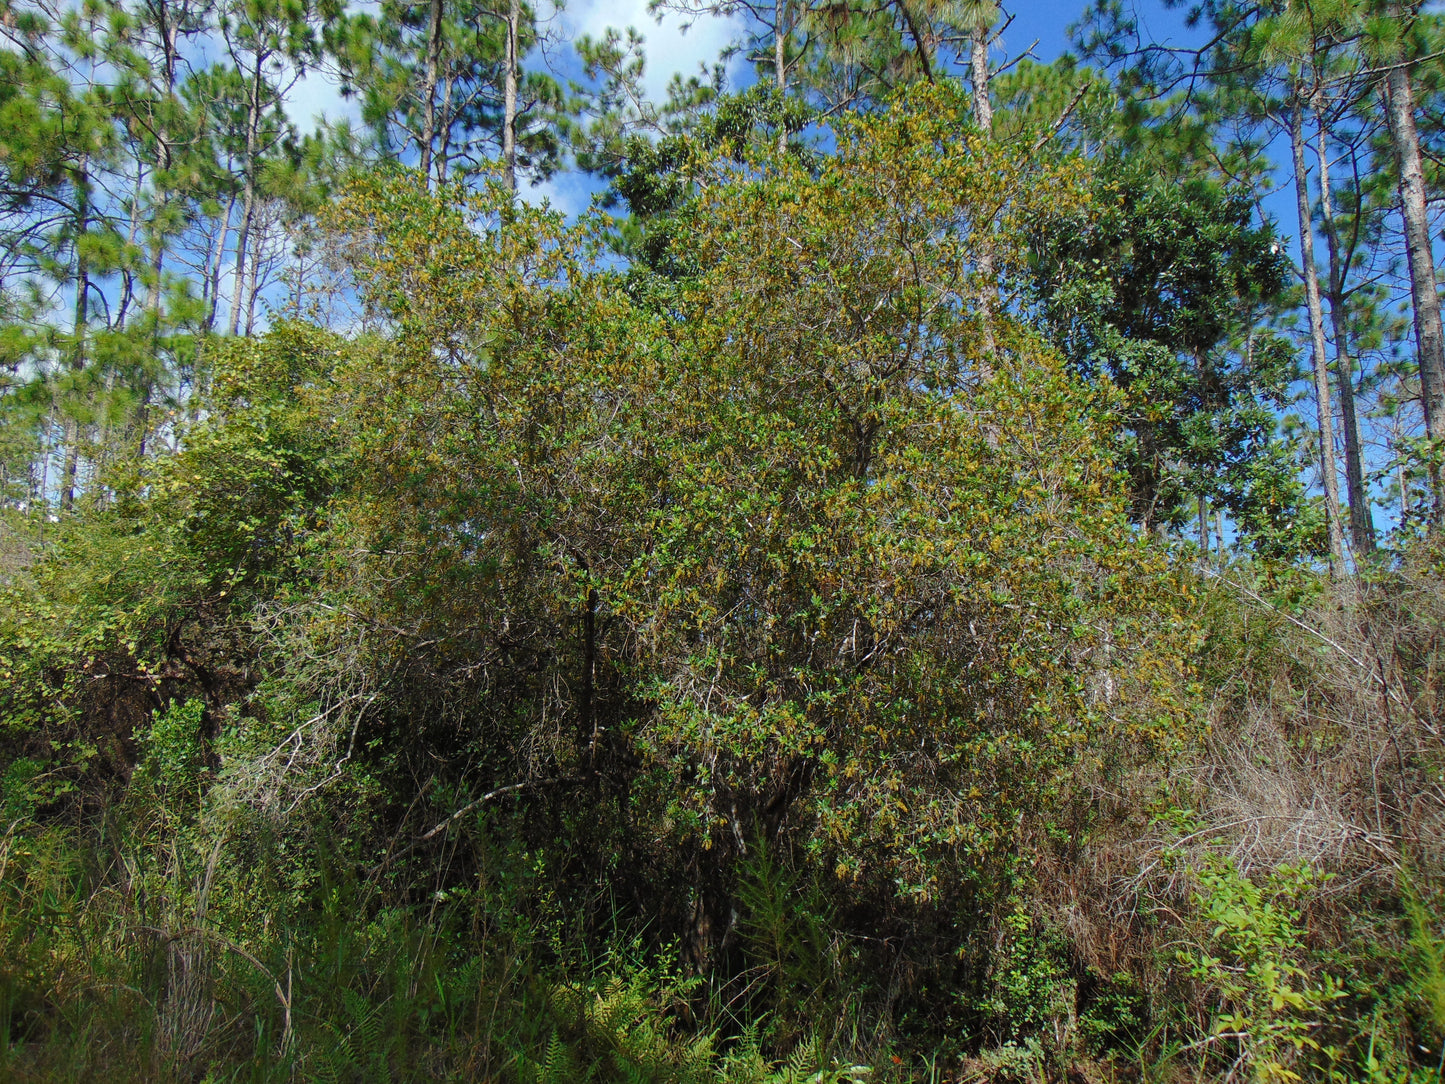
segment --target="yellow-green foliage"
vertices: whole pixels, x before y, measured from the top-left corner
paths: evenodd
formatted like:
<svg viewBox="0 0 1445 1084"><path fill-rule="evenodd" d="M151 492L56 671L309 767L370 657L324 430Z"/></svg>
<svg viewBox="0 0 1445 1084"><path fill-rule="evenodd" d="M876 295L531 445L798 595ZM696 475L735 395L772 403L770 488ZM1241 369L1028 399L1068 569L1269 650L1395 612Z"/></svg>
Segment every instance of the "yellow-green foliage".
<svg viewBox="0 0 1445 1084"><path fill-rule="evenodd" d="M1104 429L1058 358L1024 329L995 313L997 353L984 356L977 303L977 251L985 242L1007 283L1023 258L1023 223L1081 200L1076 164L1041 165L962 133L963 102L941 89L838 128L838 152L813 172L788 159L745 170L701 162L707 184L685 242L707 266L664 315L632 306L619 281L586 263L592 223L568 229L555 215L478 200L435 198L409 178L370 180L337 209L368 301L396 323L392 354L359 390L366 474L344 512L351 531L335 540L352 557L336 584L366 623L334 634L366 638L376 666L389 667L420 642L432 666L468 675L447 694L480 705L530 757L510 773L578 774L621 754L641 760L633 792L660 843L734 851L743 836L787 818L818 864L844 878L924 901L1004 867L1017 831L1044 828L1094 780L1188 738L1188 626L1175 603L1186 590L1128 524ZM513 685L519 672L465 661L528 658L525 692Z"/></svg>

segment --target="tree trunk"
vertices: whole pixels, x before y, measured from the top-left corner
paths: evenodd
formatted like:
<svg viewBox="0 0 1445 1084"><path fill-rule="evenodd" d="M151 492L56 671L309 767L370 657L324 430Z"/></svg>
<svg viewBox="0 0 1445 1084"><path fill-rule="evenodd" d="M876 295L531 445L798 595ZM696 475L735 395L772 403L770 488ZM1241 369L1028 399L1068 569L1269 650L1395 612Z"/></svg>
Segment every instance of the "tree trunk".
<svg viewBox="0 0 1445 1084"><path fill-rule="evenodd" d="M970 44L970 77L975 123L986 134L992 134L992 110L989 90L988 49L991 27L980 25L972 29Z"/></svg>
<svg viewBox="0 0 1445 1084"><path fill-rule="evenodd" d="M1396 459L1396 482L1400 496L1400 522L1405 523L1409 521L1412 510L1410 501L1409 478L1406 464L1403 459ZM1392 418L1393 423L1391 436L1393 444L1398 447L1404 438L1402 430L1401 419L1398 412Z"/></svg>
<svg viewBox="0 0 1445 1084"><path fill-rule="evenodd" d="M54 449L56 404L52 395L47 414L44 430L36 501L43 508L48 508L49 496L49 482ZM40 521L43 527L45 517L43 515Z"/></svg>
<svg viewBox="0 0 1445 1084"><path fill-rule="evenodd" d="M253 332L257 299L260 287L259 274L263 254L260 244L253 235L250 257L248 261L245 300L245 315L244 334L250 336ZM253 234L257 232L253 224Z"/></svg>
<svg viewBox="0 0 1445 1084"><path fill-rule="evenodd" d="M436 132L436 94L438 83L443 21L443 0L431 0L428 26L427 55L423 89L424 117L420 151L420 168L426 181L430 185L433 148Z"/></svg>
<svg viewBox="0 0 1445 1084"><path fill-rule="evenodd" d="M1445 330L1442 325L1434 259L1427 214L1425 187L1410 75L1402 55L1388 68L1386 101L1388 125L1399 172L1398 183L1405 228L1422 399L1427 436L1433 440L1445 439ZM1432 522L1437 529L1445 522L1445 493L1439 468L1431 466L1430 485L1433 496ZM1396 20L1401 19L1400 5L1390 4L1387 15Z"/></svg>
<svg viewBox="0 0 1445 1084"><path fill-rule="evenodd" d="M157 158L153 186L158 201L151 223L151 281L148 303L152 355L158 354L162 315L165 230L170 202L174 156L168 125L163 120L156 128ZM163 0L153 5L162 48L163 100L167 109L174 103L180 59L179 42L180 27L185 18L185 7L175 12L176 19L170 19L171 5ZM137 457L143 459L146 453L150 417L149 406L153 389L148 379L143 387L136 423L138 434Z"/></svg>
<svg viewBox="0 0 1445 1084"><path fill-rule="evenodd" d="M152 278L149 297L149 311L152 322L153 343L159 332L163 297L162 278L164 263L164 238L157 233L152 240L151 274ZM157 217L165 215L169 198L163 196L157 212Z"/></svg>
<svg viewBox="0 0 1445 1084"><path fill-rule="evenodd" d="M1321 205L1329 258L1329 290L1330 312L1335 344L1335 367L1342 414L1351 544L1357 557L1371 553L1376 546L1369 495L1364 482L1362 447L1355 402L1346 308L1346 268L1343 261L1333 208L1329 172L1328 139L1324 122L1319 122L1319 148Z"/></svg>
<svg viewBox="0 0 1445 1084"><path fill-rule="evenodd" d="M991 374L996 352L994 329L994 312L997 296L997 281L992 242L992 222L979 222L974 225L978 247L977 265L980 282L978 297L984 361L980 376L987 380ZM971 30L970 75L975 122L986 138L992 135L992 110L990 96L988 61L988 48L991 26L979 25Z"/></svg>
<svg viewBox="0 0 1445 1084"><path fill-rule="evenodd" d="M450 74L439 81L439 102L444 104L440 105L438 110L439 118L434 139L436 147L432 155L433 165L439 186L448 175L450 159L451 122L453 115L450 105L453 99L454 77Z"/></svg>
<svg viewBox="0 0 1445 1084"><path fill-rule="evenodd" d="M516 169L517 154L516 145L518 53L519 44L520 0L510 0L506 28L506 60L504 76L504 109L502 147L504 182L509 192L515 193L517 188Z"/></svg>
<svg viewBox="0 0 1445 1084"><path fill-rule="evenodd" d="M102 407L92 460L94 474L98 477L103 473L106 463L109 459L109 446L111 437L109 404L114 393L115 381L115 372L113 367L106 372ZM92 505L98 504L100 495L92 496Z"/></svg>
<svg viewBox="0 0 1445 1084"><path fill-rule="evenodd" d="M72 325L72 349L69 368L77 375L85 369L89 286L87 261L83 246L84 235L88 229L89 201L88 156L82 155L75 174L76 206L75 295ZM79 461L80 426L72 416L67 415L64 424L66 446L61 507L66 510L73 508L76 493Z"/></svg>
<svg viewBox="0 0 1445 1084"><path fill-rule="evenodd" d="M132 187L130 216L126 240L127 249L133 248L140 227L141 205L144 189L146 171L144 162L138 156L134 182ZM114 325L116 329L126 328L131 304L134 299L134 277L128 265L123 265L120 271L122 280L119 301L115 310Z"/></svg>
<svg viewBox="0 0 1445 1084"><path fill-rule="evenodd" d="M164 264L165 237L163 232L169 207L170 197L166 179L171 168L172 162L167 133L162 127L157 134L159 148L157 172L153 185L156 190L157 204L150 226L151 232L151 277L148 307L151 320L152 345L154 346L159 334L163 296L162 279Z"/></svg>
<svg viewBox="0 0 1445 1084"><path fill-rule="evenodd" d="M238 232L229 333L233 336L239 334L245 298L246 272L248 267L248 248L253 224L255 195L253 178L248 173L244 181L242 216Z"/></svg>
<svg viewBox="0 0 1445 1084"><path fill-rule="evenodd" d="M156 232L152 240L151 283L148 304L150 348L153 356L158 355L162 312L162 292L161 283L164 249L158 226L152 226ZM139 436L137 444L137 459L143 459L146 451L149 422L149 407L152 388L148 378L142 388L141 400L137 410L136 425ZM163 216L165 209L165 197L162 197L160 212Z"/></svg>
<svg viewBox="0 0 1445 1084"><path fill-rule="evenodd" d="M208 333L214 330L219 301L221 267L224 260L225 249L237 197L232 193L221 218L213 251L209 254L207 279L203 287L208 305L204 329Z"/></svg>
<svg viewBox="0 0 1445 1084"><path fill-rule="evenodd" d="M161 123L156 128L157 151L156 172L153 182L157 197L157 208L151 223L152 257L151 261L152 283L149 305L152 322L153 345L158 334L162 303L162 275L165 237L163 232L170 201L171 172L174 160L168 125ZM167 106L174 100L178 61L178 25L162 26L164 85L164 96ZM161 17L165 17L167 5L162 3L158 5Z"/></svg>
<svg viewBox="0 0 1445 1084"><path fill-rule="evenodd" d="M75 419L67 415L63 423L65 454L63 469L64 474L61 504L63 510L69 511L73 508L77 486L79 455L79 426Z"/></svg>
<svg viewBox="0 0 1445 1084"><path fill-rule="evenodd" d="M258 136L260 107L260 89L263 72L261 56L258 52L251 84L251 98L248 109L244 171L242 217L238 232L230 326L230 333L233 337L238 333L244 304L248 248L253 224L255 199L256 145Z"/></svg>
<svg viewBox="0 0 1445 1084"><path fill-rule="evenodd" d="M774 59L775 77L778 94L780 111L784 102L787 85L786 45L787 41L787 7L786 0L777 0L775 7L775 26ZM778 124L777 149L779 154L783 154L787 151L788 135L783 116L780 112Z"/></svg>
<svg viewBox="0 0 1445 1084"><path fill-rule="evenodd" d="M1343 571L1343 543L1339 509L1338 487L1333 438L1333 420L1321 301L1314 252L1312 220L1309 207L1308 184L1304 155L1303 112L1301 104L1297 101L1290 107L1289 126L1300 237L1302 272L1304 279L1312 348L1312 367L1317 408L1322 481L1325 493L1331 576L1339 576Z"/></svg>

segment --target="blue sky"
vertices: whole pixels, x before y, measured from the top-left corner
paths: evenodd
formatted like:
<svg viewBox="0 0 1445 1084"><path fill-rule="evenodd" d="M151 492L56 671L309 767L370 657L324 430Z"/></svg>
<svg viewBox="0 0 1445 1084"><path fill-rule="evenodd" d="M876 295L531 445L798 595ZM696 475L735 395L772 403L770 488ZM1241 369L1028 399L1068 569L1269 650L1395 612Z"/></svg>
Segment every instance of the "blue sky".
<svg viewBox="0 0 1445 1084"><path fill-rule="evenodd" d="M743 24L737 17L705 16L689 19L668 12L659 20L648 13L648 0L573 0L555 15L555 26L564 43L585 34L600 38L610 26L622 30L634 26L646 38L647 76L645 82L649 93L659 98L675 73L693 74L701 65L715 63L722 51L742 34ZM1014 20L998 41L993 58L995 65L1031 49L1036 57L1047 63L1068 48L1067 28L1079 18L1088 0L1040 0L1034 3L1015 3ZM358 119L354 105L342 100L335 84L321 71L307 76L292 94L291 114L304 127L318 117ZM584 210L596 186L590 178L566 174L532 191L532 199L547 198L570 214ZM1179 13L1165 10L1162 3L1150 3L1140 14L1149 36L1157 40L1183 33ZM745 86L753 78L746 65L734 58L728 73L734 87ZM565 74L576 74L565 44L552 58Z"/></svg>
<svg viewBox="0 0 1445 1084"><path fill-rule="evenodd" d="M565 10L555 13L554 29L561 43L549 58L560 75L578 76L576 60L566 44L584 33L599 38L610 26L622 30L633 26L644 35L648 65L645 85L651 95L659 98L675 73L690 74L716 61L723 50L740 37L744 29L741 19L717 16L688 19L669 13L660 20L647 13L648 0L570 0ZM991 58L995 66L1030 50L1040 62L1050 62L1069 48L1069 27L1079 20L1090 0L1013 0L1013 20L1001 36ZM1202 35L1184 26L1183 11L1160 0L1139 0L1130 4L1144 40L1160 44L1196 44ZM322 73L308 76L293 96L292 116L302 121L321 114L334 119L356 113ZM600 187L596 178L570 171L523 194L534 202L546 200L569 214L583 212ZM1287 239L1298 263L1298 229L1287 172L1275 181L1285 187L1262 200L1263 212L1274 216L1280 233ZM747 65L735 57L728 73L734 90L747 85L754 77ZM1301 402L1299 412L1311 417L1312 406ZM1276 162L1285 160L1276 147Z"/></svg>

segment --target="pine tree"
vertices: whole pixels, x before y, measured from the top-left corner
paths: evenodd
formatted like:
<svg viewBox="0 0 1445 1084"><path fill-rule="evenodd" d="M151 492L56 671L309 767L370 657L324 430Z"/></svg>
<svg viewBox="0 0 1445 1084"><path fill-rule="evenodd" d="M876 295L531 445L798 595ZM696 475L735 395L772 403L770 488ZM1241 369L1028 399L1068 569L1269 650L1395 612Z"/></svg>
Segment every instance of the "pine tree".
<svg viewBox="0 0 1445 1084"><path fill-rule="evenodd" d="M231 334L253 331L260 284L255 250L257 219L268 161L294 143L294 131L284 114L284 98L319 55L319 43L312 24L313 11L306 0L236 0L222 11L221 28L229 58L240 78L244 112L238 147L238 170L240 186L240 219L237 226L229 329Z"/></svg>
<svg viewBox="0 0 1445 1084"><path fill-rule="evenodd" d="M375 16L362 11L331 20L325 35L342 78L344 92L360 100L362 117L374 137L377 152L385 156L415 155L418 167L436 184L488 170L494 152L505 185L514 192L520 176L547 178L559 167L576 105L560 82L544 70L529 70L524 61L540 42L542 32L532 8L517 1L498 11L477 0L430 0L424 5L388 0Z"/></svg>

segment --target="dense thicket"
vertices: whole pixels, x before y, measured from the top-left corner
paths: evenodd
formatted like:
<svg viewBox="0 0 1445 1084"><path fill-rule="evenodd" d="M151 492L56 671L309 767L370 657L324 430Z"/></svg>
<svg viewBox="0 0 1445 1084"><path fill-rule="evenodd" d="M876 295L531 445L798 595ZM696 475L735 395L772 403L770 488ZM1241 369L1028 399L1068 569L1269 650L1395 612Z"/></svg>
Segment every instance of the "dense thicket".
<svg viewBox="0 0 1445 1084"><path fill-rule="evenodd" d="M434 1L366 14L296 5L4 7L0 77L5 264L0 643L0 1075L18 1080L1001 1081L1206 1080L1438 1081L1445 1061L1445 813L1440 676L1445 659L1437 419L1428 263L1438 65L1435 17L1401 7L1206 5L1192 16L1209 39L1193 53L1136 41L1122 10L1102 5L1077 32L1093 63L999 65L994 6L743 7L760 77L746 91L677 81L665 106L645 99L637 39L578 42L585 85L528 69L549 29L523 4L498 12ZM319 65L361 100L365 135L338 125L302 141L286 116L287 89ZM518 177L550 174L570 158L602 177L611 209L570 216L517 199ZM1269 209L1271 154L1292 166L1301 228L1328 256L1295 264ZM1306 385L1314 425L1291 413Z"/></svg>

